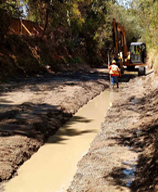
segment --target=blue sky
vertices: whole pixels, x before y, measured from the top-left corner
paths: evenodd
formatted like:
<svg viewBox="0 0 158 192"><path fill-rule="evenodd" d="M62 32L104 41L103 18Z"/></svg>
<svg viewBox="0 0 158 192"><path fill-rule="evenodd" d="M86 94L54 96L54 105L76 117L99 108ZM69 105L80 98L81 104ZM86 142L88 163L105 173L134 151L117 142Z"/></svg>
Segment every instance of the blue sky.
<svg viewBox="0 0 158 192"><path fill-rule="evenodd" d="M132 0L117 0L119 4L124 6L125 8L129 8L129 5Z"/></svg>

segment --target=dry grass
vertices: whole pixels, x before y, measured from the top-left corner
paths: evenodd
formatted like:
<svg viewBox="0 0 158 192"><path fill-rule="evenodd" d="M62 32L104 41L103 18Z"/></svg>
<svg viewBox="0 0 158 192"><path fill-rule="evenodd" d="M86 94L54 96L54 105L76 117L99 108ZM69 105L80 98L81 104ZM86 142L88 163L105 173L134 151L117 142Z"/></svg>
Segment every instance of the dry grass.
<svg viewBox="0 0 158 192"><path fill-rule="evenodd" d="M155 74L157 74L158 76L158 52L156 56L155 55L154 67L153 66Z"/></svg>
<svg viewBox="0 0 158 192"><path fill-rule="evenodd" d="M147 65L149 69L152 69L153 67L155 74L158 74L158 51L155 49L151 49L148 53L148 58Z"/></svg>
<svg viewBox="0 0 158 192"><path fill-rule="evenodd" d="M151 49L148 53L148 57L147 64L148 68L152 69L153 67L156 54L156 50L155 49Z"/></svg>

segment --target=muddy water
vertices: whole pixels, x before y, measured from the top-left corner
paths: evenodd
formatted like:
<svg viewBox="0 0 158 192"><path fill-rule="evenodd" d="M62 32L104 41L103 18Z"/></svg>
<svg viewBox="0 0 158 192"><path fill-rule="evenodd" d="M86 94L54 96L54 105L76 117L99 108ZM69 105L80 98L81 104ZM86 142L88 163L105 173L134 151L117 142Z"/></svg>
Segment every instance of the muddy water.
<svg viewBox="0 0 158 192"><path fill-rule="evenodd" d="M107 110L111 104L118 95L118 92L111 92L108 89L97 97L91 101L85 106L79 110L73 118L59 130L55 136L49 138L46 144L41 147L27 162L22 165L18 171L18 176L14 178L5 184L5 192L64 192L68 188L73 177L76 171L76 167L77 163L88 150L90 144L96 135L100 130L101 124L104 120L105 115Z"/></svg>

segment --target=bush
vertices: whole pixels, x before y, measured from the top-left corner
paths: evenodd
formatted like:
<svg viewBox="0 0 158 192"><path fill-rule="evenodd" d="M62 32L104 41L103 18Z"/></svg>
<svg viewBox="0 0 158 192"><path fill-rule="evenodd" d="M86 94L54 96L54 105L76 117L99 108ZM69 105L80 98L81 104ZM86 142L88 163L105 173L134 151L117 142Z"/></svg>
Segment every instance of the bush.
<svg viewBox="0 0 158 192"><path fill-rule="evenodd" d="M83 63L83 62L82 58L78 57L73 57L75 58L70 58L69 63Z"/></svg>

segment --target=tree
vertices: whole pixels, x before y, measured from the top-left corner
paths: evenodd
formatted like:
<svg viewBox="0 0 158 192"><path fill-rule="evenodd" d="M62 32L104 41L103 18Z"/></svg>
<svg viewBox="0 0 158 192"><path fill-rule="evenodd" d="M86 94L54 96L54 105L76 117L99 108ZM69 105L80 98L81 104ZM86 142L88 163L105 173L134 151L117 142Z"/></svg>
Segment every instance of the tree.
<svg viewBox="0 0 158 192"><path fill-rule="evenodd" d="M142 35L141 39L146 42L149 49L151 48L155 48L158 49L158 25L157 27L158 20L158 16L157 18L158 12L158 2L153 0L143 0L137 1L139 0L134 0L132 6L133 10L135 10L135 14L137 14L137 21L139 24L143 32Z"/></svg>
<svg viewBox="0 0 158 192"><path fill-rule="evenodd" d="M142 35L143 29L141 27L139 22L138 21L139 16L135 13L135 9L126 9L122 6L114 4L113 3L110 7L110 13L109 13L111 20L111 22L114 17L118 23L119 22L124 28L126 33L127 45L129 46L132 41L137 41L140 37Z"/></svg>
<svg viewBox="0 0 158 192"><path fill-rule="evenodd" d="M52 24L53 23L57 23L56 20L57 18L59 23L67 17L66 7L67 5L67 1L61 0L36 0L33 2L29 0L28 0L27 4L28 8L28 14L27 18L32 20L33 21L37 22L42 25L44 26L44 28L42 36L44 35L49 25L50 28ZM63 15L64 12L64 17L62 18L61 16ZM57 17L58 15L58 19ZM54 25L53 27L55 27ZM62 12L63 10L63 13Z"/></svg>

